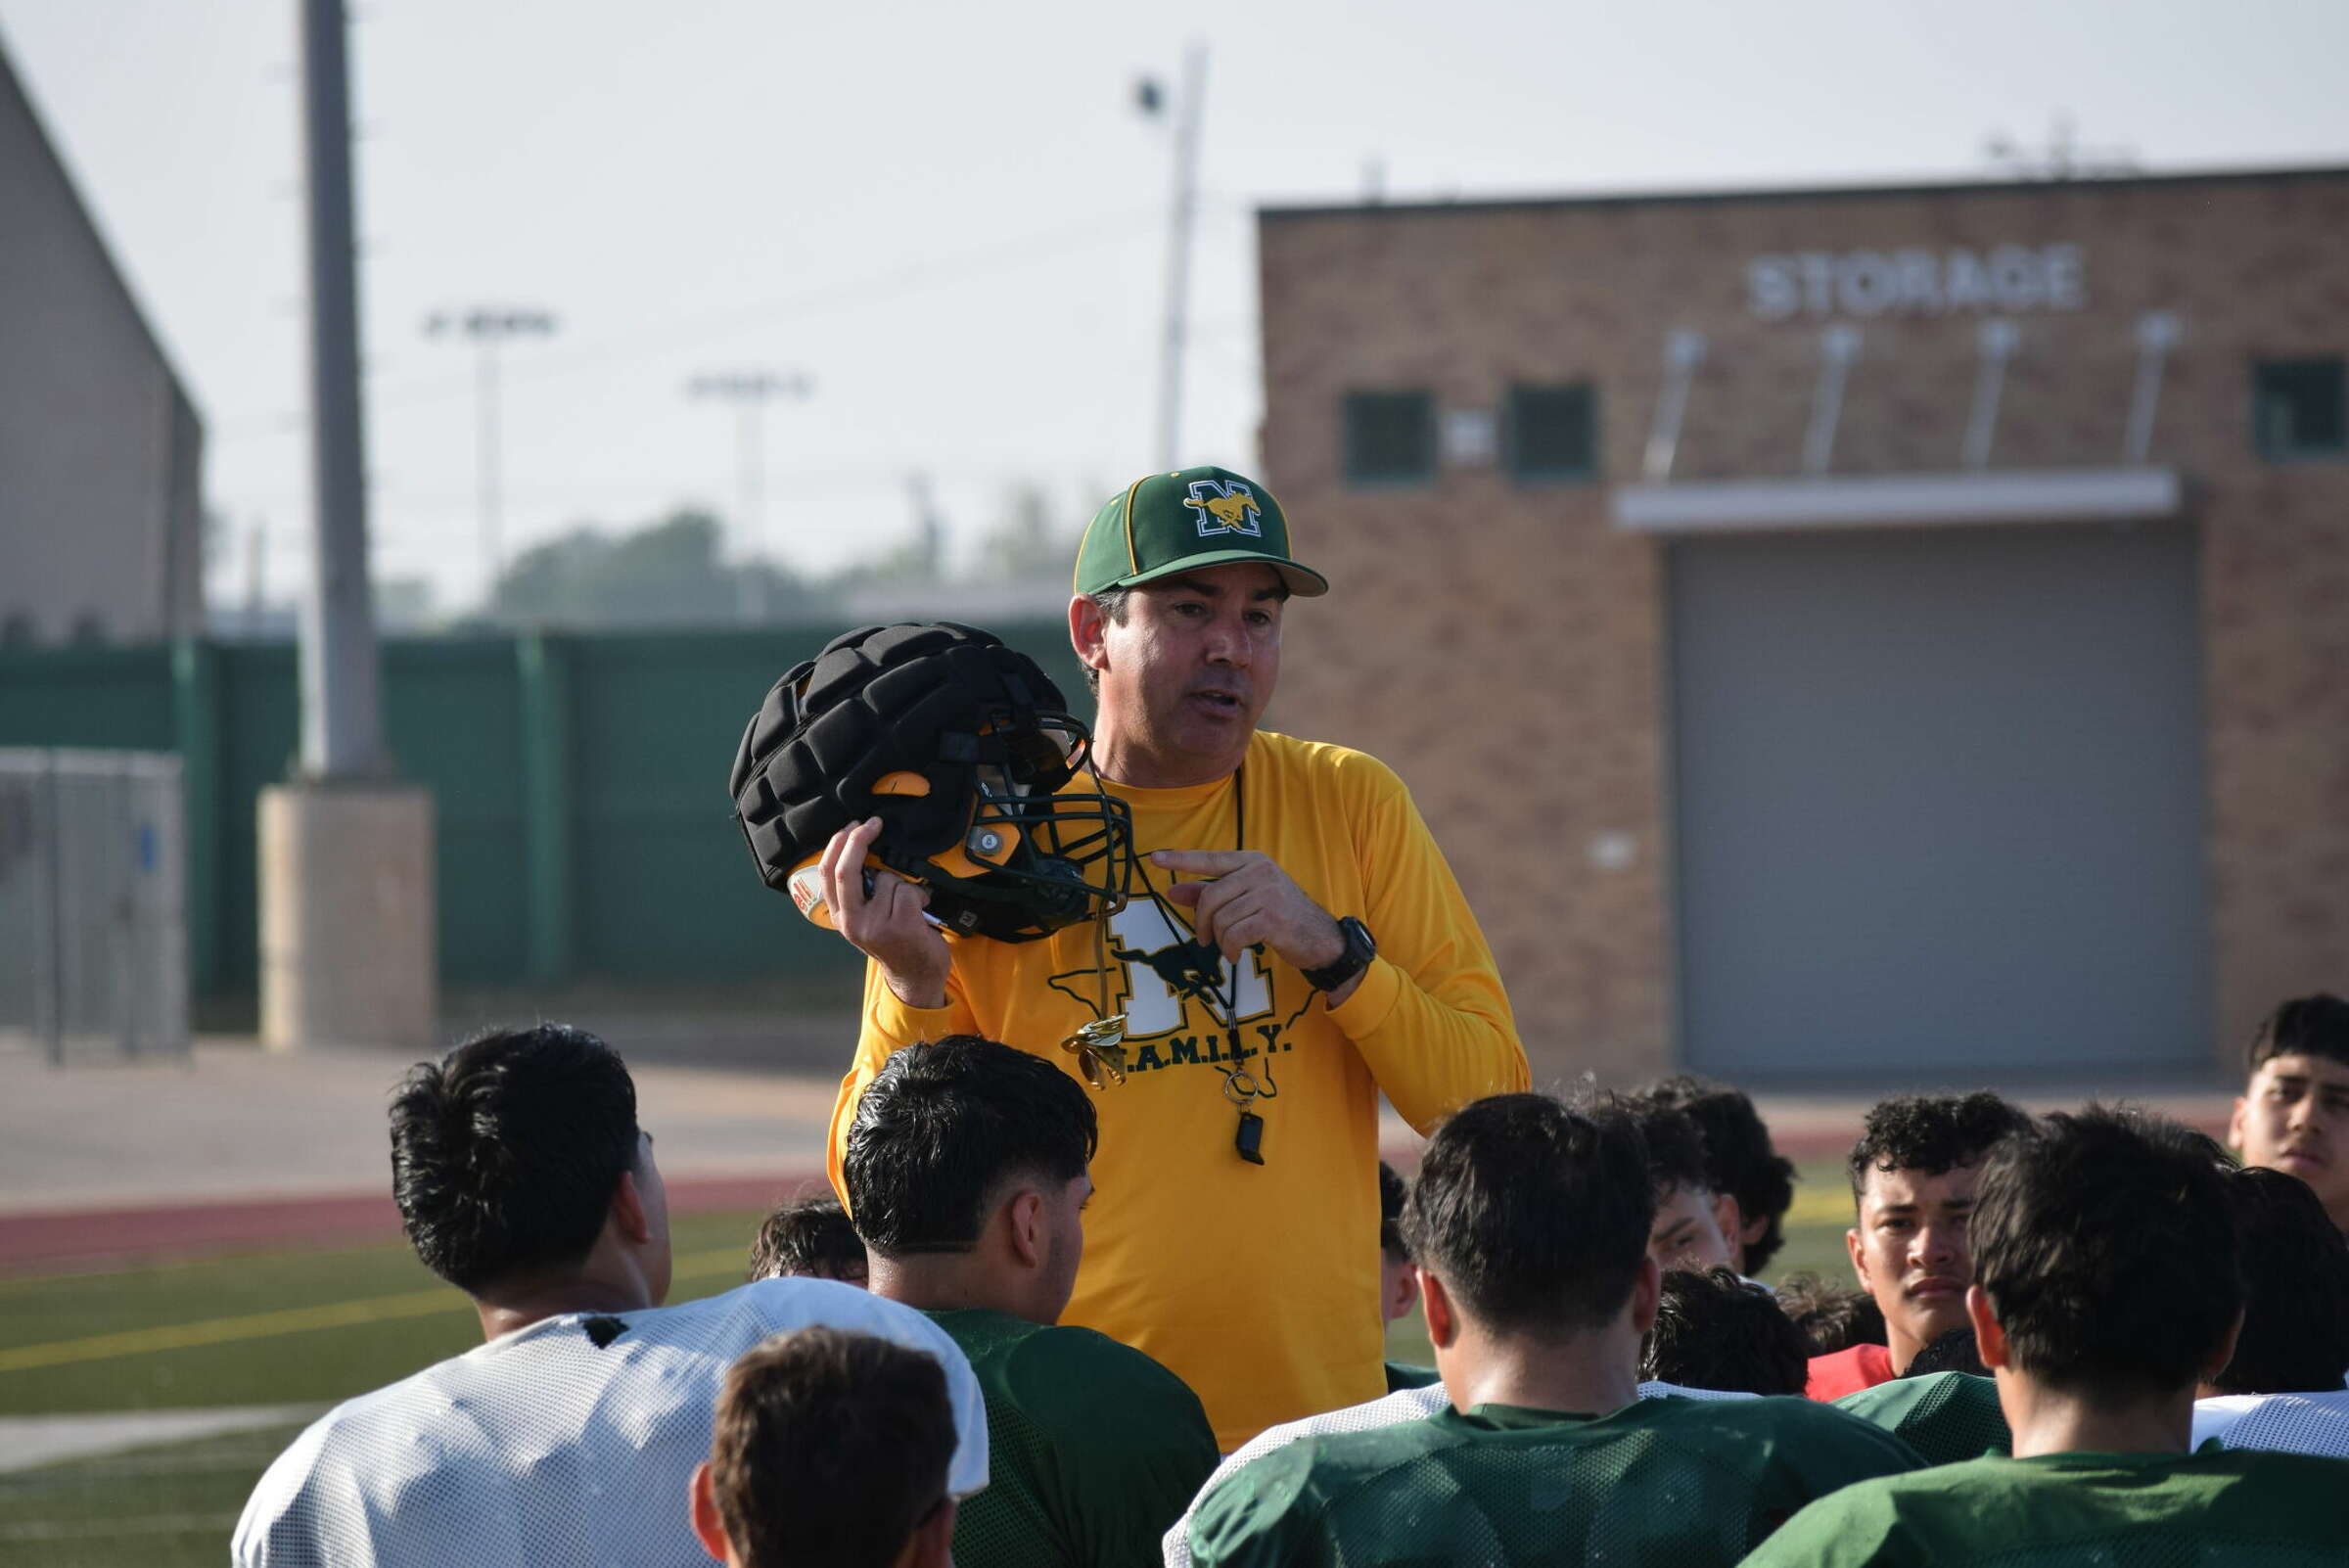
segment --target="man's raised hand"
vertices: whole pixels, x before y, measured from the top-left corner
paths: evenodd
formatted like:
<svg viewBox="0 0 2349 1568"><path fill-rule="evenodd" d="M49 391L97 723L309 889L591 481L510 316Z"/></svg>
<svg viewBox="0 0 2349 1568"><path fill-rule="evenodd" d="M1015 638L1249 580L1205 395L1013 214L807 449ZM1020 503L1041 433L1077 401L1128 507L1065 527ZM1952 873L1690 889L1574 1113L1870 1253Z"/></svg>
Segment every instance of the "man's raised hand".
<svg viewBox="0 0 2349 1568"><path fill-rule="evenodd" d="M1197 940L1221 951L1227 961L1236 964L1241 951L1261 944L1300 971L1333 964L1346 950L1335 918L1312 899L1270 857L1257 851L1158 852L1149 856L1153 867L1213 880L1176 883L1167 891L1169 901L1190 908Z"/></svg>
<svg viewBox="0 0 2349 1568"><path fill-rule="evenodd" d="M837 931L877 964L889 989L908 1007L932 1008L944 1006L952 956L943 934L923 915L930 897L926 890L886 868L873 867L871 894L865 888L865 859L882 828L877 815L837 831L828 842L818 864L821 890Z"/></svg>

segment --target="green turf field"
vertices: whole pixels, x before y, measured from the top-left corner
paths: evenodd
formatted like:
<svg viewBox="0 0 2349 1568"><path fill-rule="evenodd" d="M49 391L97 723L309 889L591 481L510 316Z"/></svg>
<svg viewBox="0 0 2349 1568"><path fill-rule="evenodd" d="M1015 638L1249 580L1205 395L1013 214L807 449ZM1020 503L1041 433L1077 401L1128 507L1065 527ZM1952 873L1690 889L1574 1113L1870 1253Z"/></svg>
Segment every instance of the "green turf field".
<svg viewBox="0 0 2349 1568"><path fill-rule="evenodd" d="M241 1407L318 1407L373 1389L479 1342L478 1322L463 1298L426 1272L401 1243L354 1249L282 1252L108 1272L0 1279L0 1417ZM288 1424L0 1473L0 1568L156 1568L223 1562L235 1519L259 1473L300 1426ZM675 1301L714 1293L740 1282L758 1213L684 1216L675 1222ZM1840 1279L1849 1204L1839 1167L1806 1167L1784 1252L1770 1273L1808 1268ZM1392 1325L1388 1354L1397 1360L1430 1362L1416 1314Z"/></svg>

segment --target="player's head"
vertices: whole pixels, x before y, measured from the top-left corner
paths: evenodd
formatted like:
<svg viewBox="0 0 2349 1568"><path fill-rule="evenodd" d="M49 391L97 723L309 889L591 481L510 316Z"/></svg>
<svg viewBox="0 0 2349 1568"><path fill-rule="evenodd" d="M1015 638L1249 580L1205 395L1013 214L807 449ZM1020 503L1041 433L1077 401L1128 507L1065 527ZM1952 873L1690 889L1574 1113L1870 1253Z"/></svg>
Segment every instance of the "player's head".
<svg viewBox="0 0 2349 1568"><path fill-rule="evenodd" d="M864 1246L837 1198L827 1195L793 1200L774 1209L762 1223L751 1251L749 1276L752 1280L788 1276L814 1276L863 1286L868 1271Z"/></svg>
<svg viewBox="0 0 2349 1568"><path fill-rule="evenodd" d="M1847 1162L1857 1216L1846 1244L1858 1280L1882 1310L1896 1370L1940 1334L1965 1323L1964 1289L1972 1276L1967 1226L1984 1159L1992 1147L2028 1119L1995 1094L1979 1091L1964 1095L1905 1095L1887 1099L1872 1107Z"/></svg>
<svg viewBox="0 0 2349 1568"><path fill-rule="evenodd" d="M1382 1263L1382 1321L1391 1322L1408 1314L1417 1303L1417 1271L1401 1227L1401 1216L1407 1194L1406 1184L1391 1165L1382 1159L1378 1168L1381 1207L1380 1236Z"/></svg>
<svg viewBox="0 0 2349 1568"><path fill-rule="evenodd" d="M2284 1001L2263 1019L2246 1050L2246 1075L2253 1075L2278 1056L2319 1057L2349 1066L2349 1001L2329 993L2318 992Z"/></svg>
<svg viewBox="0 0 2349 1568"><path fill-rule="evenodd" d="M1984 1363L2098 1407L2184 1395L2226 1364L2243 1299L2236 1239L2220 1150L2213 1140L2175 1123L2141 1113L2092 1105L2077 1114L2053 1114L2003 1139L1984 1164L1972 1222L1975 1284L1968 1306Z"/></svg>
<svg viewBox="0 0 2349 1568"><path fill-rule="evenodd" d="M1633 1330L1643 1332L1652 1314L1657 1271L1646 1254L1655 1202L1638 1124L1616 1107L1596 1106L1586 1114L1545 1095L1521 1093L1489 1097L1467 1105L1444 1123L1427 1146L1404 1211L1404 1232L1424 1275L1433 1275L1444 1297L1491 1337L1555 1343L1609 1326L1631 1314ZM1427 1292L1433 1319L1438 1293Z"/></svg>
<svg viewBox="0 0 2349 1568"><path fill-rule="evenodd" d="M1802 1395L1807 1384L1811 1352L1806 1338L1767 1291L1756 1288L1727 1267L1703 1271L1672 1270L1663 1275L1656 1318L1642 1349L1640 1377L1700 1389L1749 1392L1758 1395Z"/></svg>
<svg viewBox="0 0 2349 1568"><path fill-rule="evenodd" d="M2349 1245L2313 1193L2302 1181L2267 1168L2248 1168L2229 1173L2226 1182L2238 1240L2245 1292L2244 1317L2232 1361L2208 1384L2218 1394L2266 1394L2338 1390L2349 1370Z"/></svg>
<svg viewBox="0 0 2349 1568"><path fill-rule="evenodd" d="M1832 1355L1863 1343L1881 1345L1887 1342L1883 1314L1870 1294L1857 1289L1824 1281L1814 1271L1802 1270L1790 1274L1777 1285L1774 1293L1782 1310L1806 1336L1813 1356Z"/></svg>
<svg viewBox="0 0 2349 1568"><path fill-rule="evenodd" d="M1730 1266L1749 1275L1758 1275L1782 1247L1782 1221L1793 1200L1794 1165L1775 1151L1767 1129L1748 1095L1733 1086L1692 1075L1678 1075L1651 1084L1644 1094L1686 1111L1703 1135L1709 1183L1716 1195L1720 1225L1735 1256Z"/></svg>
<svg viewBox="0 0 2349 1568"><path fill-rule="evenodd" d="M2319 993L2287 1000L2261 1022L2246 1054L2247 1084L2234 1110L2229 1136L2246 1164L2280 1170L2310 1184L2337 1228L2349 1229L2349 1002L2332 994Z"/></svg>
<svg viewBox="0 0 2349 1568"><path fill-rule="evenodd" d="M1656 1207L1649 1247L1660 1268L1700 1269L1728 1265L1734 1252L1721 1226L1703 1132L1694 1119L1681 1108L1646 1094L1619 1101L1639 1126L1648 1154Z"/></svg>
<svg viewBox="0 0 2349 1568"><path fill-rule="evenodd" d="M712 1557L744 1568L821 1564L834 1568L944 1568L956 1511L946 1482L957 1434L944 1371L933 1356L873 1336L818 1325L769 1339L739 1358L726 1376L715 1411L710 1458L693 1474L690 1521Z"/></svg>
<svg viewBox="0 0 2349 1568"><path fill-rule="evenodd" d="M1281 623L1287 599L1324 594L1327 580L1292 558L1286 513L1264 484L1228 470L1207 466L1145 475L1102 503L1081 542L1069 609L1071 641L1099 699L1104 732L1164 759L1221 763L1244 747L1277 682Z"/></svg>
<svg viewBox="0 0 2349 1568"><path fill-rule="evenodd" d="M666 1202L648 1138L638 1129L632 1080L618 1054L593 1035L564 1025L542 1024L533 1028L485 1034L409 1071L390 1107L394 1195L416 1254L437 1274L477 1298L513 1284L554 1278L580 1267L612 1222L647 1275L653 1303L665 1296L669 1281Z"/></svg>
<svg viewBox="0 0 2349 1568"><path fill-rule="evenodd" d="M967 1259L1004 1296L994 1305L1036 1321L1053 1322L1069 1299L1082 1248L1082 1209L1092 1189L1086 1171L1097 1145L1096 1112L1083 1087L1052 1062L980 1037L960 1034L892 1053L861 1095L848 1133L843 1169L847 1199L856 1229L874 1260L873 1284L887 1295L903 1273Z"/></svg>

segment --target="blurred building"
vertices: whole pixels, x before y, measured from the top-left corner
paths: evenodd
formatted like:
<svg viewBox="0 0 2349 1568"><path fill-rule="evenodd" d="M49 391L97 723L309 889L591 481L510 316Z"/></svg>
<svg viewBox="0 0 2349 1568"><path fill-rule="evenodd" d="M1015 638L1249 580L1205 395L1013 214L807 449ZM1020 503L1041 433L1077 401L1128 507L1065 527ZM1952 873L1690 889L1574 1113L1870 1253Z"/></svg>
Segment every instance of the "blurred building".
<svg viewBox="0 0 2349 1568"><path fill-rule="evenodd" d="M1293 613L1275 727L1365 746L1405 775L1494 941L1540 1075L1689 1066L1754 1082L2049 1076L2114 1084L2208 1074L2282 995L2349 986L2349 168L2078 181L1267 210L1261 215L1267 475L1333 593Z"/></svg>
<svg viewBox="0 0 2349 1568"><path fill-rule="evenodd" d="M194 633L202 618L201 423L182 386L134 300L4 53L0 55L0 642L129 641Z"/></svg>

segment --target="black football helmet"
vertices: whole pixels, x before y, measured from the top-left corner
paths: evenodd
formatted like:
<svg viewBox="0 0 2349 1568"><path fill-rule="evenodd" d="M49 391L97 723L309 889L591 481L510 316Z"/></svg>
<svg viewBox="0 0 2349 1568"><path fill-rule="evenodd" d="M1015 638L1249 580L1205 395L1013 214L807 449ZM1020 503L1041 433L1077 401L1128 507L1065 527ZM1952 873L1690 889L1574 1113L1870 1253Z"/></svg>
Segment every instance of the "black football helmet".
<svg viewBox="0 0 2349 1568"><path fill-rule="evenodd" d="M885 867L928 889L930 916L947 931L1021 943L1113 913L1126 902L1132 867L1130 817L1126 804L1098 790L1063 789L1085 766L1091 739L1085 725L1068 714L1059 690L1033 661L983 629L943 622L867 626L844 634L777 680L747 728L728 780L736 816L765 885L790 894L807 917L825 925L815 863L837 830L875 815L884 823L866 863Z"/></svg>

